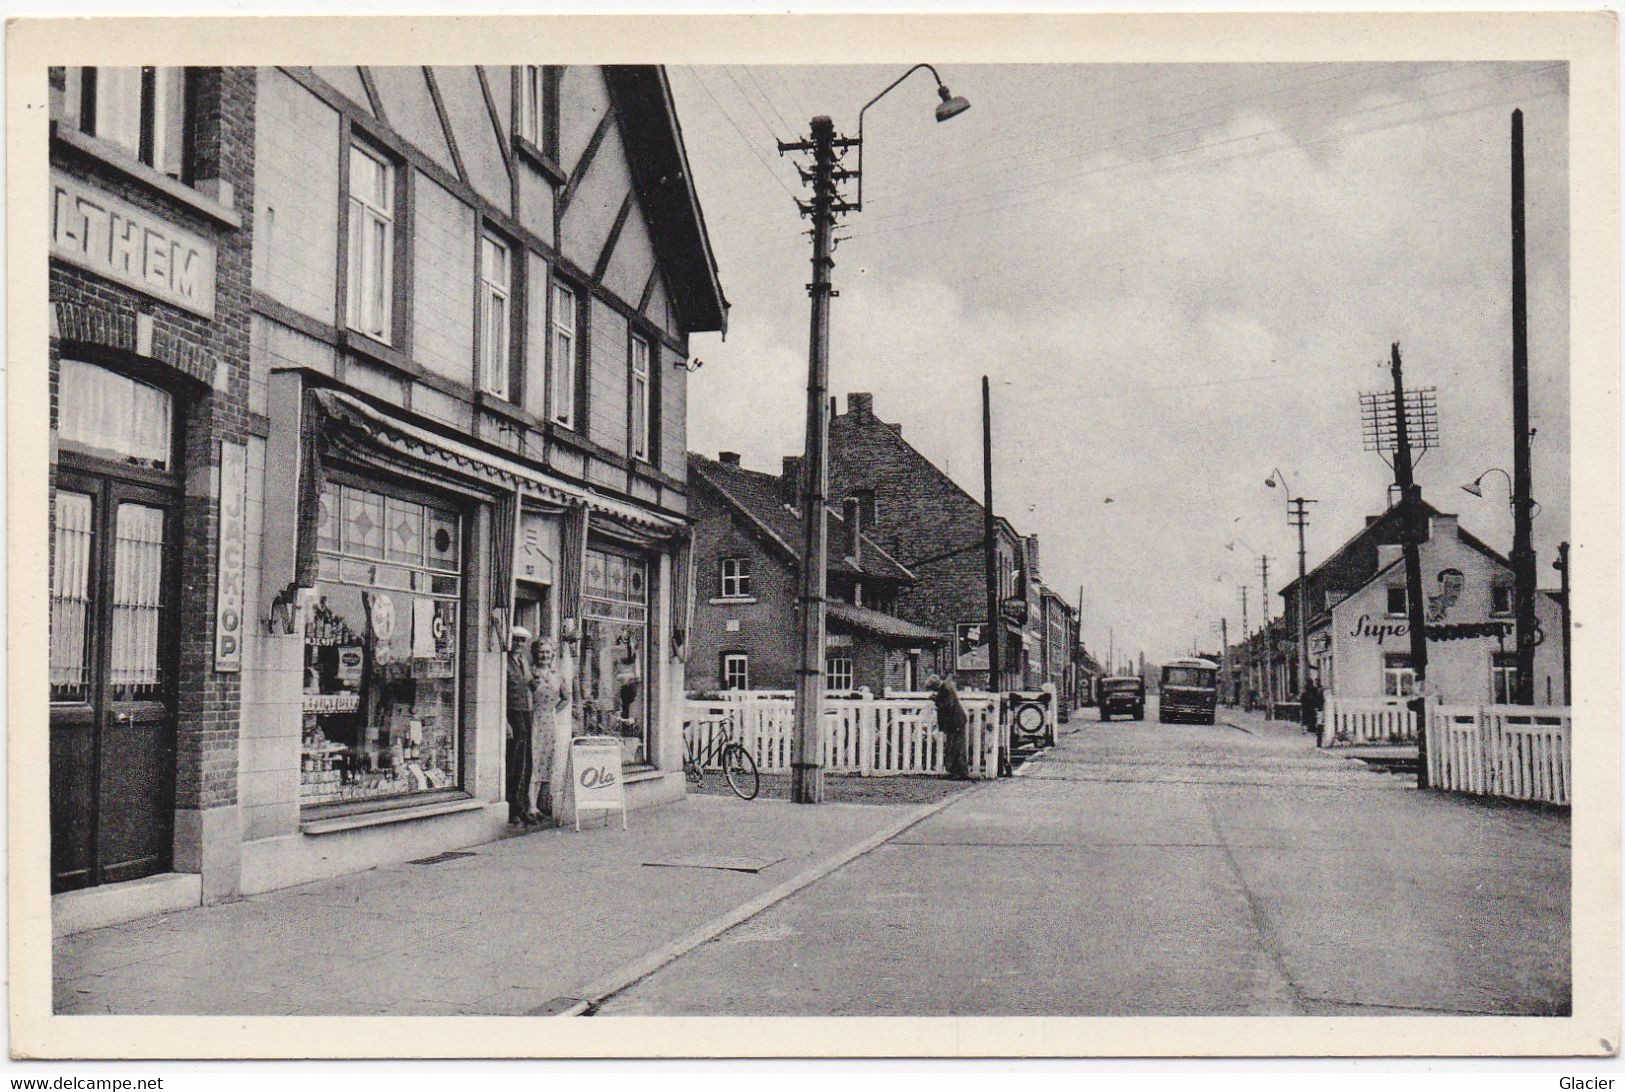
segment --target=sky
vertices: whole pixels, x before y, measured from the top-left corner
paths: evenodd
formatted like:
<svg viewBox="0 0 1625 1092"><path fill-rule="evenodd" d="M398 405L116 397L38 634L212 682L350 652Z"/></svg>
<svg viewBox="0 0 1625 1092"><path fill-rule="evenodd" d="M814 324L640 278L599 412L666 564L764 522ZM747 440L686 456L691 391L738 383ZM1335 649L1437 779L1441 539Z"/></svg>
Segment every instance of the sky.
<svg viewBox="0 0 1625 1092"><path fill-rule="evenodd" d="M1297 574L1297 539L1286 517L1286 491L1264 485L1278 468L1294 494L1314 498L1306 546L1311 569L1385 507L1391 468L1361 445L1358 393L1391 389L1389 344L1400 342L1407 386L1437 387L1441 444L1416 464L1425 498L1504 553L1513 533L1506 480L1492 473L1479 499L1459 488L1493 466L1511 471L1510 112L1524 110L1534 524L1541 586L1556 585L1550 562L1569 533L1567 67L1536 63L1194 65L953 65L940 74L973 108L939 125L929 73L917 72L866 114L863 211L843 218L835 258L829 390L873 392L876 412L975 496L981 497L980 376L992 380L995 511L1042 542L1041 579L1081 608L1086 645L1156 660L1217 646L1221 617L1237 640L1246 586L1251 627L1260 624L1259 554L1270 558L1270 615L1280 615L1279 588ZM793 162L774 142L804 137L815 113L855 137L859 109L904 67L673 66L668 72L731 313L729 333L691 338L689 449L740 451L745 466L769 471L803 446L811 246L793 199L806 196Z"/></svg>

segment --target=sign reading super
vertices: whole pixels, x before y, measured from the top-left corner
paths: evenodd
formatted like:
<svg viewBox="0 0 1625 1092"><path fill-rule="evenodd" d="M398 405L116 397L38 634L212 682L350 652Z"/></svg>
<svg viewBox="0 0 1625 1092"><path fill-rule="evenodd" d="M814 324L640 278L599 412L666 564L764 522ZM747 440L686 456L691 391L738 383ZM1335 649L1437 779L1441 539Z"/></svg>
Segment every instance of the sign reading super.
<svg viewBox="0 0 1625 1092"><path fill-rule="evenodd" d="M52 174L50 255L204 316L212 318L214 309L216 253L213 243L126 201L100 191L55 170Z"/></svg>

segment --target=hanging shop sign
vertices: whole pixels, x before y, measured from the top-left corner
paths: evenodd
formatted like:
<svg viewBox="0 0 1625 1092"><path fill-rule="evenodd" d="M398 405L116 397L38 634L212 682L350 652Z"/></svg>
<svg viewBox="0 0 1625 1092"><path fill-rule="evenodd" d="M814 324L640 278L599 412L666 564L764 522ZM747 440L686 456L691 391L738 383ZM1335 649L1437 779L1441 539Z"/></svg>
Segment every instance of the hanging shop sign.
<svg viewBox="0 0 1625 1092"><path fill-rule="evenodd" d="M955 666L957 671L988 671L989 655L985 622L972 622L956 624L956 659Z"/></svg>
<svg viewBox="0 0 1625 1092"><path fill-rule="evenodd" d="M221 445L218 506L220 520L214 665L217 672L240 673L244 628L245 541L246 527L246 450L245 445L224 441Z"/></svg>
<svg viewBox="0 0 1625 1092"><path fill-rule="evenodd" d="M51 256L86 269L154 297L206 317L213 318L217 256L212 242L125 201L100 191L55 170L51 174Z"/></svg>
<svg viewBox="0 0 1625 1092"><path fill-rule="evenodd" d="M1001 603L1001 613L1005 619L1020 624L1025 624L1028 619L1028 603L1024 598L1018 597L1005 598Z"/></svg>
<svg viewBox="0 0 1625 1092"><path fill-rule="evenodd" d="M619 736L585 736L573 739L570 754L570 768L573 785L575 830L579 832L581 813L586 810L621 811L622 825L626 830L626 811L622 762L623 749Z"/></svg>

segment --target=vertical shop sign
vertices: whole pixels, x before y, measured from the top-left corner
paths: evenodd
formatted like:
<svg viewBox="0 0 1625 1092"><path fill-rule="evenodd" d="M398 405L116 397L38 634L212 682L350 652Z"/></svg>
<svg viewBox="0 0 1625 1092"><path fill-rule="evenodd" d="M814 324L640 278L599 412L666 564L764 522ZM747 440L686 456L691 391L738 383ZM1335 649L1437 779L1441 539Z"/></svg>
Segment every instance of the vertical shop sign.
<svg viewBox="0 0 1625 1092"><path fill-rule="evenodd" d="M218 503L220 522L217 592L215 667L216 672L240 673L244 628L243 607L244 603L246 507L246 446L222 440L221 448Z"/></svg>

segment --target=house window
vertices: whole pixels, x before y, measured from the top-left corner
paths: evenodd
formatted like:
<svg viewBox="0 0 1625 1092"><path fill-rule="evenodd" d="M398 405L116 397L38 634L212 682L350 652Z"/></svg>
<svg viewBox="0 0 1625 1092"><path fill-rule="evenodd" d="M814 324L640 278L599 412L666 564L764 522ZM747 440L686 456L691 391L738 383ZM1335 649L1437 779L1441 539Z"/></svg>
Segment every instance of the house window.
<svg viewBox="0 0 1625 1092"><path fill-rule="evenodd" d="M177 179L182 177L185 119L184 68L144 66L140 67L104 67L69 69L68 100L77 103L81 130L125 151L141 162Z"/></svg>
<svg viewBox="0 0 1625 1092"><path fill-rule="evenodd" d="M1389 653L1384 655L1383 674L1384 696L1392 698L1409 698L1414 694L1415 674L1410 655L1406 653Z"/></svg>
<svg viewBox="0 0 1625 1092"><path fill-rule="evenodd" d="M746 557L728 557L721 560L721 596L725 598L742 598L751 596L750 567L750 559Z"/></svg>
<svg viewBox="0 0 1625 1092"><path fill-rule="evenodd" d="M1407 601L1406 588L1402 586L1389 586L1387 590L1387 601L1386 612L1388 616L1403 617L1407 615Z"/></svg>
<svg viewBox="0 0 1625 1092"><path fill-rule="evenodd" d="M746 690L750 689L748 655L741 653L724 653L722 657L721 676L724 689L735 690Z"/></svg>
<svg viewBox="0 0 1625 1092"><path fill-rule="evenodd" d="M556 162L558 158L559 128L559 88L561 71L555 66L524 66L521 77L521 136L533 145L548 159Z"/></svg>
<svg viewBox="0 0 1625 1092"><path fill-rule="evenodd" d="M1491 614L1498 616L1510 616L1515 612L1513 603L1514 591L1510 585L1494 585L1492 589L1492 597Z"/></svg>
<svg viewBox="0 0 1625 1092"><path fill-rule="evenodd" d="M481 382L485 392L506 400L509 395L510 349L512 322L512 261L509 246L488 233L481 237L481 296L480 300L481 362Z"/></svg>
<svg viewBox="0 0 1625 1092"><path fill-rule="evenodd" d="M853 690L853 660L847 656L831 656L826 659L826 690L830 692L847 692Z"/></svg>
<svg viewBox="0 0 1625 1092"><path fill-rule="evenodd" d="M394 166L383 157L358 145L351 145L349 195L347 321L350 328L386 344L390 342L392 316L395 174Z"/></svg>
<svg viewBox="0 0 1625 1092"><path fill-rule="evenodd" d="M1493 700L1495 704L1512 704L1517 688L1517 676L1516 653L1504 652L1497 652L1491 654L1491 675Z"/></svg>
<svg viewBox="0 0 1625 1092"><path fill-rule="evenodd" d="M550 346L552 419L568 428L575 428L576 413L577 353L577 296L569 286L555 281L552 290L551 342Z"/></svg>
<svg viewBox="0 0 1625 1092"><path fill-rule="evenodd" d="M650 371L650 343L643 338L635 335L630 338L630 379L631 445L633 458L649 461L652 430L651 424Z"/></svg>

